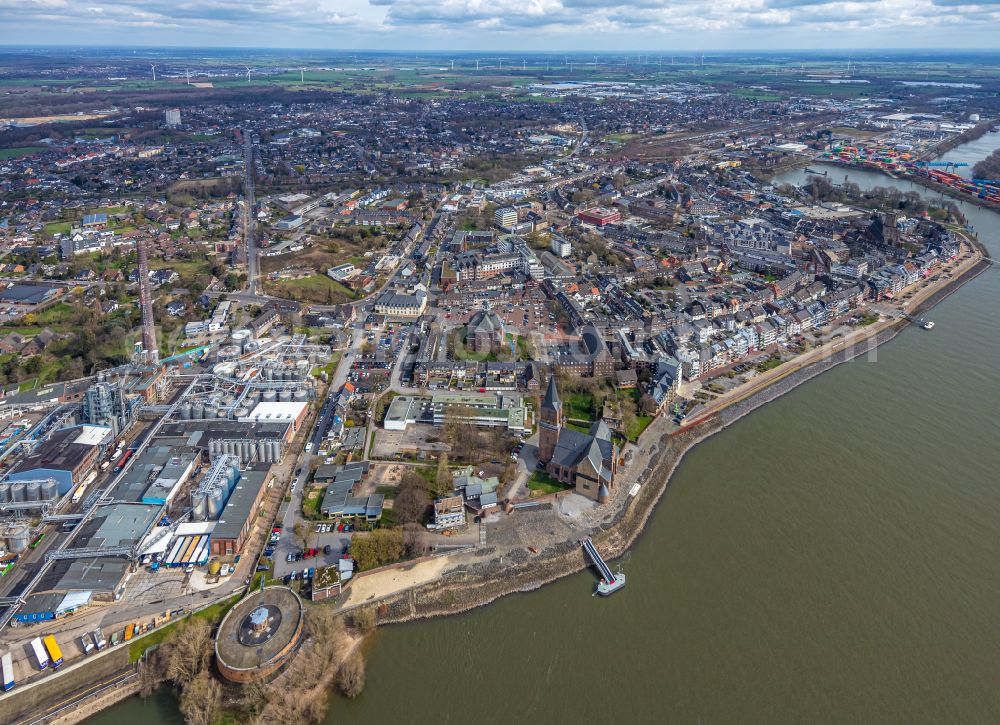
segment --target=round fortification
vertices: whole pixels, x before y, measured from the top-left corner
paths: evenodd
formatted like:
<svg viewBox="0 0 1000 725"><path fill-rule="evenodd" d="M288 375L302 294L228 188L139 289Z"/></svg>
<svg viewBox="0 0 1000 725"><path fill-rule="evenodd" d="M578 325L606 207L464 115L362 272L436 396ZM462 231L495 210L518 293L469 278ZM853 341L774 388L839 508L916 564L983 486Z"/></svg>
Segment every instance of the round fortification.
<svg viewBox="0 0 1000 725"><path fill-rule="evenodd" d="M302 638L304 623L304 606L298 595L287 587L275 586L256 591L239 602L228 612L219 627L215 645L216 662L221 675L229 681L244 683L268 679L279 672L295 652Z"/></svg>

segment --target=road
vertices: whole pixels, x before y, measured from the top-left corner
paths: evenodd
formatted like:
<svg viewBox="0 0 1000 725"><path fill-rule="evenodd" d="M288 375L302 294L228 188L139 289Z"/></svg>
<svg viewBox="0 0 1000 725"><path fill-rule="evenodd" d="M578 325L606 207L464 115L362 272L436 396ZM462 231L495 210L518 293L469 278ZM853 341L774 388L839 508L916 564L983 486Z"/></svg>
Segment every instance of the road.
<svg viewBox="0 0 1000 725"><path fill-rule="evenodd" d="M256 244L256 215L254 165L254 145L252 139L252 132L248 128L244 133L245 200L244 213L244 242L247 258L247 292L252 295L259 293L258 270L259 259Z"/></svg>

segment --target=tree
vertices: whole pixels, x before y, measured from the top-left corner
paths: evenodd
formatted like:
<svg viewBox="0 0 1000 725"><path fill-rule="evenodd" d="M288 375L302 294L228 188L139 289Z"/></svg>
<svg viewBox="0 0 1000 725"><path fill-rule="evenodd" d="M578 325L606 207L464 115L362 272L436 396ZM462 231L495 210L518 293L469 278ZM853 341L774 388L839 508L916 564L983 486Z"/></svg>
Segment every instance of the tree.
<svg viewBox="0 0 1000 725"><path fill-rule="evenodd" d="M428 548L424 536L424 529L419 524L413 523L408 523L403 526L403 544L406 555L410 557L418 557L427 553Z"/></svg>
<svg viewBox="0 0 1000 725"><path fill-rule="evenodd" d="M397 529L378 529L367 534L358 534L353 537L349 552L361 570L372 569L399 560L403 554L402 532Z"/></svg>
<svg viewBox="0 0 1000 725"><path fill-rule="evenodd" d="M655 414L657 407L656 402L652 396L644 393L640 398L639 407L643 415L651 415Z"/></svg>
<svg viewBox="0 0 1000 725"><path fill-rule="evenodd" d="M369 634L377 627L377 619L375 611L373 607L361 607L351 612L351 621L354 628L362 634Z"/></svg>
<svg viewBox="0 0 1000 725"><path fill-rule="evenodd" d="M442 452L439 457L435 479L435 494L439 497L448 493L452 490L454 480L448 465L448 453Z"/></svg>
<svg viewBox="0 0 1000 725"><path fill-rule="evenodd" d="M211 626L203 618L189 617L178 628L175 636L171 638L165 657L165 677L180 686L185 687L194 680L207 666L212 649L211 640Z"/></svg>
<svg viewBox="0 0 1000 725"><path fill-rule="evenodd" d="M222 692L220 683L211 676L208 672L204 671L193 680L183 689L180 700L180 710L189 725L212 725L220 709Z"/></svg>
<svg viewBox="0 0 1000 725"><path fill-rule="evenodd" d="M430 501L424 480L417 474L408 471L401 482L399 491L393 502L393 510L401 523L418 523L422 521ZM420 479L419 482L412 479Z"/></svg>
<svg viewBox="0 0 1000 725"><path fill-rule="evenodd" d="M363 655L356 649L344 662L338 670L337 675L337 686L343 695L352 699L360 695L364 688L365 682L365 669Z"/></svg>

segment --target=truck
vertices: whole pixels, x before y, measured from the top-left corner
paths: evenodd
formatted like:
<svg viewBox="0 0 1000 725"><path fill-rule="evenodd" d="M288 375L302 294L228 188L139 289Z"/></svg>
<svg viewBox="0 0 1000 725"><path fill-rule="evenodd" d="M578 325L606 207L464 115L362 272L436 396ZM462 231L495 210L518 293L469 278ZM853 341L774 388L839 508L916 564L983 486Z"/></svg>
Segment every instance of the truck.
<svg viewBox="0 0 1000 725"><path fill-rule="evenodd" d="M47 668L49 664L49 657L42 642L41 638L37 637L30 642L30 644L39 669L43 670Z"/></svg>
<svg viewBox="0 0 1000 725"><path fill-rule="evenodd" d="M71 503L76 503L80 501L86 489L86 485L80 485L74 492L71 498Z"/></svg>
<svg viewBox="0 0 1000 725"><path fill-rule="evenodd" d="M8 652L3 655L0 659L0 663L2 663L2 685L5 692L13 689L15 684L13 664L12 655Z"/></svg>
<svg viewBox="0 0 1000 725"><path fill-rule="evenodd" d="M89 655L93 650L94 652L95 647L88 633L86 633L81 636L80 640L81 646L85 655Z"/></svg>
<svg viewBox="0 0 1000 725"><path fill-rule="evenodd" d="M47 635L43 640L46 650L52 663L53 669L60 667L63 663L63 657L60 648L53 635Z"/></svg>
<svg viewBox="0 0 1000 725"><path fill-rule="evenodd" d="M97 629L92 632L91 635L95 643L97 650L100 651L107 647L107 641L101 630Z"/></svg>

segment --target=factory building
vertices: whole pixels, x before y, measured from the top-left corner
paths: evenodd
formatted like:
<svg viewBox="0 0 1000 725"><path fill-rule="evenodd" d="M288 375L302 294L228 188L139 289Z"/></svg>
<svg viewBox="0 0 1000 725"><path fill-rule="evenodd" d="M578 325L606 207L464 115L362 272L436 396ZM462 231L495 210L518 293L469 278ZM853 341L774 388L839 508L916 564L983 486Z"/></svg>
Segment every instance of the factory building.
<svg viewBox="0 0 1000 725"><path fill-rule="evenodd" d="M54 478L57 482L59 495L64 495L83 480L94 467L113 436L111 428L91 425L82 425L57 430L41 443L33 453L21 460L7 476L8 481Z"/></svg>

